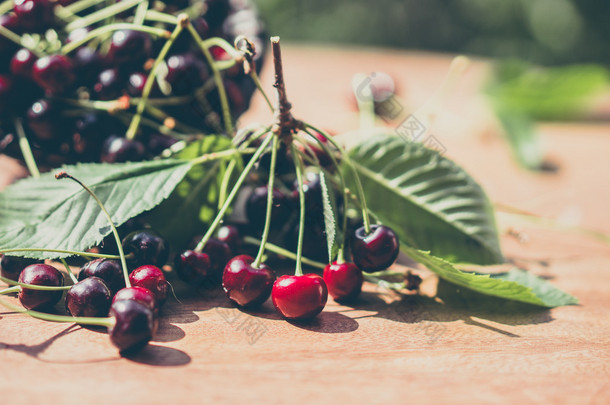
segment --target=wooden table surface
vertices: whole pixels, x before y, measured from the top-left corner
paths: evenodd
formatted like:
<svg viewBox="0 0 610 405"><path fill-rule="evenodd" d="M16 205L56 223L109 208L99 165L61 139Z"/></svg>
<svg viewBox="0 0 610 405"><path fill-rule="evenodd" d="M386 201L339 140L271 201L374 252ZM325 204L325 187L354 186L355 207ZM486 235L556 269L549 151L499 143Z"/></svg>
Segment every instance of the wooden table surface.
<svg viewBox="0 0 610 405"><path fill-rule="evenodd" d="M126 404L247 402L268 403L542 403L610 404L610 246L572 227L576 225L610 234L609 190L610 123L604 122L545 124L539 127L550 160L560 167L556 173L528 173L516 167L478 93L486 68L483 62L475 62L449 96L432 132L451 156L485 186L492 201L556 219L553 226L534 223L500 212L498 216L505 255L579 298L580 305L547 310L523 311L503 302L491 302L483 308L471 306L457 295L447 294L444 305L428 297L398 297L369 285L360 300L353 306L343 306L330 301L322 314L311 324L300 325L281 321L268 301L258 313L245 313L231 307L220 292L197 293L176 284L182 302L170 301L164 309L159 334L149 347L134 358L120 358L105 334L69 324L50 323L0 310L0 390L4 403L117 403ZM405 108L415 108L423 104L444 79L451 57L408 52L283 46L288 93L296 116L336 132L355 128L359 124L349 97L349 85L352 73L382 70L394 75L401 89ZM271 117L258 97L244 121L270 122ZM0 159L3 185L20 171L5 159ZM435 293L436 277L424 272L423 293ZM271 70L266 68L262 79L270 89ZM526 238L520 242L510 234L517 231Z"/></svg>

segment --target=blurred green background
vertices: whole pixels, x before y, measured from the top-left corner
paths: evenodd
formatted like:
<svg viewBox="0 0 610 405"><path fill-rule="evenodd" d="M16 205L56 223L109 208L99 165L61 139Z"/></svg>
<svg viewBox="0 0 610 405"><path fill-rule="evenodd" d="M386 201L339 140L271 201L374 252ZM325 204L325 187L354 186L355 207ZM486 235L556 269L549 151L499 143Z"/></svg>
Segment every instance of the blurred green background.
<svg viewBox="0 0 610 405"><path fill-rule="evenodd" d="M284 40L352 44L452 52L503 58L517 58L531 62L549 65L573 63L601 63L610 66L610 1L604 0L367 0L256 0L269 29L270 34L282 36Z"/></svg>

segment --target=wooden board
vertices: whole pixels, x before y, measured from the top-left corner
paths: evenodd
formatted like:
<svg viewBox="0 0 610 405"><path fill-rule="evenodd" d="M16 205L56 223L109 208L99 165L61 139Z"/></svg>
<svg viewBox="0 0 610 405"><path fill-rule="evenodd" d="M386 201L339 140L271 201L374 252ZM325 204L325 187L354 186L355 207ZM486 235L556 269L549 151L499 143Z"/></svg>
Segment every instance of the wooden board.
<svg viewBox="0 0 610 405"><path fill-rule="evenodd" d="M133 358L120 358L104 333L66 324L50 323L0 310L0 390L5 403L124 403L295 403L553 403L610 404L610 246L582 232L567 229L575 224L610 234L609 183L610 124L602 123L543 124L539 128L551 159L561 168L557 173L530 174L516 167L477 93L486 70L484 63L476 62L449 97L432 132L442 143L448 155L464 165L485 187L493 201L561 220L562 227L536 224L505 213L498 214L506 256L579 298L581 305L554 309L521 312L505 302L491 302L484 308L470 306L462 297L442 289L445 305L427 297L398 297L369 285L361 300L352 306L342 306L330 301L324 312L311 324L293 324L280 319L268 301L258 313L244 313L230 306L219 291L191 291L176 282L181 302L171 301L165 306L158 336L148 348ZM284 46L286 80L295 115L336 132L357 127L358 121L349 98L349 85L352 73L383 70L395 75L403 93L405 108L420 107L441 83L449 65L450 57L394 51L346 50ZM258 97L253 108L241 122L268 122L271 117ZM2 158L2 185L20 172L10 161ZM433 294L437 279L424 271L424 292ZM271 71L266 68L262 81L270 88ZM526 236L527 241L519 242L508 231Z"/></svg>

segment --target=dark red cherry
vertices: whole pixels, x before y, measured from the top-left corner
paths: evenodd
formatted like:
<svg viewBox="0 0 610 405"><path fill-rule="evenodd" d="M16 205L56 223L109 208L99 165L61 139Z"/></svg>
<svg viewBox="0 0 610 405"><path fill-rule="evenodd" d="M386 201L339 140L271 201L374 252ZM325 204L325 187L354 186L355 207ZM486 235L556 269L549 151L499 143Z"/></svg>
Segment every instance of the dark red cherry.
<svg viewBox="0 0 610 405"><path fill-rule="evenodd" d="M177 142L177 140L173 137L157 133L152 133L148 138L147 146L149 151L152 156L157 156Z"/></svg>
<svg viewBox="0 0 610 405"><path fill-rule="evenodd" d="M147 77L145 74L138 72L131 74L128 79L127 86L127 91L130 96L135 97L141 97L146 83Z"/></svg>
<svg viewBox="0 0 610 405"><path fill-rule="evenodd" d="M249 222L255 230L261 233L265 222L267 201L268 188L266 185L254 188L246 202L246 216ZM273 189L273 205L271 213L271 227L276 228L280 227L285 223L291 212L286 196L278 189Z"/></svg>
<svg viewBox="0 0 610 405"><path fill-rule="evenodd" d="M328 296L328 291L324 280L318 274L306 274L301 276L291 275L286 275L279 278L275 281L272 291L272 300L274 305L280 314L286 318L292 320L303 320L313 318L322 311L326 304Z"/></svg>
<svg viewBox="0 0 610 405"><path fill-rule="evenodd" d="M90 277L96 277L102 279L113 295L121 289L125 287L125 281L121 265L118 261L105 258L99 258L88 262L82 266L78 275L78 280L83 280Z"/></svg>
<svg viewBox="0 0 610 405"><path fill-rule="evenodd" d="M222 225L218 230L216 235L218 240L227 244L230 248L232 253L237 253L242 245L241 236L238 228L232 225Z"/></svg>
<svg viewBox="0 0 610 405"><path fill-rule="evenodd" d="M259 268L253 267L254 258L247 255L239 255L230 260L227 264L223 272L222 283L223 288L230 300L242 307L252 307L257 306L263 303L268 299L276 277L275 273L265 264L261 264Z"/></svg>
<svg viewBox="0 0 610 405"><path fill-rule="evenodd" d="M362 271L369 272L379 271L387 268L395 262L399 252L399 241L397 236L391 228L383 225L371 225L371 232L367 235L363 227L358 228L351 240L351 250L354 262Z"/></svg>
<svg viewBox="0 0 610 405"><path fill-rule="evenodd" d="M66 294L65 301L66 310L74 317L80 316L87 317L102 317L107 315L109 310L112 297L111 292L102 279L95 277L89 277L78 282L71 287Z"/></svg>
<svg viewBox="0 0 610 405"><path fill-rule="evenodd" d="M151 56L152 48L152 41L150 35L144 32L129 30L114 31L112 36L109 49L107 55L109 62L115 65L141 65L145 60Z"/></svg>
<svg viewBox="0 0 610 405"><path fill-rule="evenodd" d="M26 114L28 127L30 128L38 140L47 141L55 141L60 140L69 135L69 131L66 130L63 124L64 123L59 114L59 110L56 105L51 100L41 99L33 103L28 110Z"/></svg>
<svg viewBox="0 0 610 405"><path fill-rule="evenodd" d="M125 255L129 255L134 256L128 259L128 262L132 268L148 265L158 266L162 266L167 262L169 255L169 244L162 236L151 230L140 230L129 233L123 240L122 244Z"/></svg>
<svg viewBox="0 0 610 405"><path fill-rule="evenodd" d="M99 158L99 151L103 144L105 133L108 129L106 122L98 113L88 113L77 119L75 125L75 130L72 137L72 142L73 150L78 157L78 161L97 161Z"/></svg>
<svg viewBox="0 0 610 405"><path fill-rule="evenodd" d="M0 75L0 116L4 115L5 110L9 109L11 106L11 102L13 90L13 85L12 81L8 77L4 75Z"/></svg>
<svg viewBox="0 0 610 405"><path fill-rule="evenodd" d="M145 265L137 268L129 275L129 279L132 286L136 286L145 288L151 291L155 296L159 307L166 301L168 292L169 285L162 270L153 265Z"/></svg>
<svg viewBox="0 0 610 405"><path fill-rule="evenodd" d="M135 300L120 300L112 304L110 310L109 314L115 321L113 326L109 328L108 332L112 343L117 347L122 354L132 353L143 348L154 337L156 324L154 312L146 305Z"/></svg>
<svg viewBox="0 0 610 405"><path fill-rule="evenodd" d="M209 76L206 66L203 62L190 53L171 56L167 61L167 73L164 79L171 87L172 94L179 96L190 94L196 89L200 87Z"/></svg>
<svg viewBox="0 0 610 405"><path fill-rule="evenodd" d="M144 145L140 142L136 140L130 140L126 138L113 135L106 139L103 145L100 160L107 163L116 163L132 161L140 161L144 159L146 151Z"/></svg>
<svg viewBox="0 0 610 405"><path fill-rule="evenodd" d="M3 255L0 261L0 276L16 281L18 280L20 274L24 268L30 265L39 263L43 263L42 261L35 259L12 256Z"/></svg>
<svg viewBox="0 0 610 405"><path fill-rule="evenodd" d="M222 276L221 274L227 263L231 258L233 254L232 250L228 244L216 238L210 238L205 245L202 251L208 255L210 260L210 275L219 280ZM203 236L198 236L192 240L191 245L196 246L201 240Z"/></svg>
<svg viewBox="0 0 610 405"><path fill-rule="evenodd" d="M0 26L1 26L15 33L19 33L20 30L19 23L17 16L13 13L8 13L0 15ZM0 35L0 53L9 53L15 50L19 46L15 43L2 35Z"/></svg>
<svg viewBox="0 0 610 405"><path fill-rule="evenodd" d="M53 6L55 5L48 0L15 0L13 9L18 19L20 25L26 30L31 32L42 33L52 26L54 19Z"/></svg>
<svg viewBox="0 0 610 405"><path fill-rule="evenodd" d="M121 96L124 85L122 78L117 69L106 69L99 74L97 81L93 87L97 99L104 100L112 100Z"/></svg>
<svg viewBox="0 0 610 405"><path fill-rule="evenodd" d="M113 303L124 300L134 300L146 305L156 312L158 311L157 301L154 293L146 288L137 286L127 287L120 290L114 295L112 302Z"/></svg>
<svg viewBox="0 0 610 405"><path fill-rule="evenodd" d="M89 86L95 83L98 76L104 65L101 55L96 51L89 47L81 47L74 53L73 60L74 71L77 77L77 84L82 85Z"/></svg>
<svg viewBox="0 0 610 405"><path fill-rule="evenodd" d="M36 55L28 49L22 48L14 54L11 60L10 65L10 69L12 74L23 78L32 79L32 75L33 67L37 59Z"/></svg>
<svg viewBox="0 0 610 405"><path fill-rule="evenodd" d="M64 285L64 279L61 273L52 266L44 264L33 264L24 268L19 277L18 281L22 283L44 286L51 286L58 287ZM51 307L57 303L63 295L63 291L34 290L23 286L18 295L20 301L23 306L28 309L46 309Z"/></svg>
<svg viewBox="0 0 610 405"><path fill-rule="evenodd" d="M329 294L330 294L336 302L347 302L357 297L361 292L363 281L363 276L362 272L355 264L347 262L341 263L337 263L336 261L324 267L323 278L327 286Z"/></svg>
<svg viewBox="0 0 610 405"><path fill-rule="evenodd" d="M175 263L175 270L180 278L187 283L197 285L195 284L200 284L204 281L210 270L211 266L208 254L197 252L193 250L187 250L176 256Z"/></svg>
<svg viewBox="0 0 610 405"><path fill-rule="evenodd" d="M41 57L35 61L32 71L32 78L43 88L52 93L60 93L69 88L75 80L75 77L72 64L68 58L63 55L56 54Z"/></svg>

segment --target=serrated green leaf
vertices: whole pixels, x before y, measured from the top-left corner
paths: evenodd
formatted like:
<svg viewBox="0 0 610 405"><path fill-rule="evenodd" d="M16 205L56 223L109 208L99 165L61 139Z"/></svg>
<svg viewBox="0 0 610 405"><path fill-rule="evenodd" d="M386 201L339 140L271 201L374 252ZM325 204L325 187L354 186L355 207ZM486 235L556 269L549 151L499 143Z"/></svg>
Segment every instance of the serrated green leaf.
<svg viewBox="0 0 610 405"><path fill-rule="evenodd" d="M427 252L409 247L403 244L400 249L415 261L424 265L431 271L435 273L441 278L456 285L476 291L480 293L539 306L552 308L559 306L577 304L578 300L574 297L558 289L546 281L522 270L514 269L509 272L491 275L472 272L472 273L461 271L450 262L434 256Z"/></svg>
<svg viewBox="0 0 610 405"><path fill-rule="evenodd" d="M202 164L194 165L167 200L152 211L147 218L153 228L157 230L168 239L173 246L182 247L196 234L203 234L206 230L205 226L210 223L217 211L217 204L220 185L227 163L223 161L215 161ZM207 135L206 137L189 145L176 156L185 159L192 159L208 153L219 152L233 148L231 140L224 136ZM239 170L234 170L237 175Z"/></svg>
<svg viewBox="0 0 610 405"><path fill-rule="evenodd" d="M322 191L323 209L326 236L329 261L332 262L336 256L341 242L341 233L336 231L341 227L338 221L337 209L334 192L332 185L323 170L319 170L320 182Z"/></svg>
<svg viewBox="0 0 610 405"><path fill-rule="evenodd" d="M435 255L456 262L467 262L481 264L495 264L503 261L491 203L480 186L459 166L435 151L425 148L421 143L409 142L389 132L379 132L351 148L349 153L364 187L368 207L384 224L393 228L400 240L417 248L430 251ZM353 184L352 172L344 165L343 169L349 184Z"/></svg>
<svg viewBox="0 0 610 405"><path fill-rule="evenodd" d="M29 178L19 181L0 192L0 249L21 248L36 248L74 250L81 251L99 243L111 231L107 220L93 198L75 182L65 179L60 181L54 178L54 173L46 173L37 178ZM103 203L117 226L129 219L156 206L169 196L191 167L190 161L173 159L133 163L109 164L81 164L61 168L91 188ZM66 257L62 254L30 252L21 255L40 259Z"/></svg>

